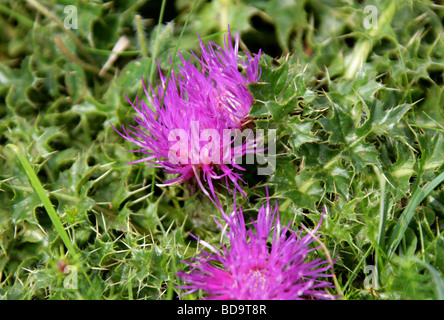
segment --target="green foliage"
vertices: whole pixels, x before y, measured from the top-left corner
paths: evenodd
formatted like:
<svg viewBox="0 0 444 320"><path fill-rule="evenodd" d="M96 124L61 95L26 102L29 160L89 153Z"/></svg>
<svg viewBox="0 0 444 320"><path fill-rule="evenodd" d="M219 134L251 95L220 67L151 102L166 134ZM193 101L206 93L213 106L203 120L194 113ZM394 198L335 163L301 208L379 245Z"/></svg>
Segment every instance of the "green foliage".
<svg viewBox="0 0 444 320"><path fill-rule="evenodd" d="M221 215L201 193L196 193L188 186L158 188L155 184L169 179L164 172L130 162L139 158L133 147L110 127L133 124L133 113L127 99L143 98L142 78L158 83L157 63L167 73L177 45L187 60L190 50L198 51L198 35L221 45L228 25L242 37L242 48L255 53L262 47L260 82L248 85L255 101L249 114L258 129L277 129L276 168L270 176L257 176L254 165L247 170L246 198L235 199L247 214L253 215L265 199L264 185L268 185L271 197L279 202L281 219L298 230L300 223L310 226L318 222L325 209L325 216L319 232L332 257L336 257L335 274L346 299L444 299L444 227L444 48L443 27L444 9L430 1L271 1L199 1L191 18L187 20L195 1L176 1L175 6L166 6L164 17L159 21L160 7L153 1L73 1L78 11L78 29L63 28L67 1L2 1L0 5L0 99L0 298L10 299L170 299L182 293L175 272L187 266L180 261L195 255L199 248L189 232L210 243L218 243L221 233L213 219ZM104 73L100 73L121 35L130 40L127 47ZM378 25L366 30L363 22L367 15L363 9L370 3L378 9ZM370 289L365 286L366 266L376 266L378 286ZM233 199L221 191L224 208L231 208Z"/></svg>

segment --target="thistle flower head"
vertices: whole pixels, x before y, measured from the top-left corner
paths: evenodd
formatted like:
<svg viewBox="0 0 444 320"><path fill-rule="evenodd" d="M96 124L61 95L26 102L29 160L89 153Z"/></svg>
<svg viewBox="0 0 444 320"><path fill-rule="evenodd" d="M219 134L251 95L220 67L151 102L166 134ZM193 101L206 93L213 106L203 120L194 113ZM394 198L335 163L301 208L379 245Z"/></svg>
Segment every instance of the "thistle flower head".
<svg viewBox="0 0 444 320"><path fill-rule="evenodd" d="M332 275L325 273L331 267L329 263L319 258L312 260L307 259L310 253L317 249L310 246L314 239L314 233L319 227L320 223L313 232L303 236L301 232L290 231L289 225L282 227L279 220L279 214L277 205L273 208L267 200L267 205L260 208L256 221L252 222L253 228L247 230L241 208L234 211L233 215L224 215L228 228L229 248L222 246L222 250L218 250L205 242L200 242L212 252L204 251L190 262L183 261L192 267L191 273L186 273L181 271L177 274L186 284L181 287L188 294L202 289L208 299L241 300L283 300L306 299L332 299L325 289L332 286L329 282L321 279Z"/></svg>
<svg viewBox="0 0 444 320"><path fill-rule="evenodd" d="M139 148L133 152L141 152L147 156L130 163L144 162L149 165L163 168L167 174L180 174L177 178L164 182L164 185L179 183L195 178L204 193L211 199L217 199L212 180L225 178L227 186L230 181L243 194L240 184L242 175L234 169L245 170L235 162L245 154L255 152L256 143L254 139L248 139L240 145L233 146L232 142L236 137L235 129L240 129L254 100L245 85L252 81L257 81L259 54L253 58L249 55L246 63L238 55L239 33L236 38L234 48L231 42L231 37L229 33L223 49L211 43L207 49L201 39L202 57L197 59L201 64L201 71L190 61L185 60L179 52L182 64L176 74L173 70L168 80L159 69L160 84L155 91L150 83L149 90L144 86L148 104L136 98L135 104L128 100L138 115L134 119L137 124L122 128L123 132L116 131L124 138L136 144ZM208 184L211 194L206 189L202 180ZM238 64L242 66L245 74L239 71Z"/></svg>

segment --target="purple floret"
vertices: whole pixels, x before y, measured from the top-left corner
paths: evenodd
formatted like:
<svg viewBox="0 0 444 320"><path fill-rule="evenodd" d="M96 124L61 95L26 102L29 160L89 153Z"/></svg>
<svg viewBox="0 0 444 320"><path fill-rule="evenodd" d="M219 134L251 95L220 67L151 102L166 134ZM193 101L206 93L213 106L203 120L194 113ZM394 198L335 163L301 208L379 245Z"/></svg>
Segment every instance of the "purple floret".
<svg viewBox="0 0 444 320"><path fill-rule="evenodd" d="M190 262L182 261L191 267L191 271L187 273L180 271L177 275L186 283L180 288L186 291L185 295L202 289L205 299L238 300L286 300L309 299L334 299L325 289L332 287L331 283L324 279L333 275L326 273L331 267L328 261L320 259L309 260L309 255L319 248L310 246L315 239L315 234L321 223L322 219L312 232L304 236L299 232L290 230L290 225L283 227L280 224L278 206L271 207L268 200L266 205L260 208L256 221L253 221L253 229L246 229L242 210L239 206L231 216L223 215L228 227L229 248L221 245L223 249L219 250L204 242L199 242L212 252L204 251Z"/></svg>

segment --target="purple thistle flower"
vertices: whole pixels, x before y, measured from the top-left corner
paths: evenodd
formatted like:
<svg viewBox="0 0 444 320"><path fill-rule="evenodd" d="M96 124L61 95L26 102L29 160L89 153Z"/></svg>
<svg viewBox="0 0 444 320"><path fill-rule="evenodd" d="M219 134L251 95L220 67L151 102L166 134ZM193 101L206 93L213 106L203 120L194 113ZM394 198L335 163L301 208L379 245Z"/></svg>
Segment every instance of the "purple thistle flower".
<svg viewBox="0 0 444 320"><path fill-rule="evenodd" d="M211 43L207 52L201 39L202 56L201 60L202 72L179 53L182 64L177 75L173 70L168 81L159 68L161 83L155 91L150 83L148 91L143 82L144 90L148 100L148 104L136 98L135 105L126 97L138 115L134 118L137 126L122 127L123 132L116 131L124 138L135 144L140 148L130 152L141 152L147 156L129 163L145 162L149 166L161 167L169 174L180 174L177 178L167 181L163 185L179 184L194 178L205 194L215 203L219 203L214 189L213 180L225 178L227 189L229 181L245 196L239 183L243 181L240 173L234 169L245 170L235 162L247 153L254 153L257 139L251 138L238 145L233 144L239 132L248 115L253 99L245 84L258 80L260 53L253 58L249 55L245 63L238 56L239 33L238 33L233 48L230 32L223 49ZM210 188L211 194L205 189L202 178ZM244 68L245 75L238 70L238 63Z"/></svg>
<svg viewBox="0 0 444 320"><path fill-rule="evenodd" d="M321 223L311 233L304 236L289 229L289 225L283 228L280 224L277 203L275 208L271 207L267 199L267 205L260 208L256 221L252 221L255 232L246 229L241 208L235 210L232 216L223 215L229 228L228 237L230 244L230 249L222 245L222 250L218 250L204 241L198 241L204 246L213 252L204 251L190 262L182 261L193 268L190 273L178 272L178 276L187 284L180 287L187 291L184 295L189 294L198 290L203 290L206 299L237 300L285 300L308 299L333 299L334 297L327 293L326 288L333 287L331 283L318 278L331 277L326 271L330 269L329 263L318 258L311 261L306 260L310 252L319 248L310 248L310 244L314 241L314 235ZM289 236L285 235L290 232Z"/></svg>

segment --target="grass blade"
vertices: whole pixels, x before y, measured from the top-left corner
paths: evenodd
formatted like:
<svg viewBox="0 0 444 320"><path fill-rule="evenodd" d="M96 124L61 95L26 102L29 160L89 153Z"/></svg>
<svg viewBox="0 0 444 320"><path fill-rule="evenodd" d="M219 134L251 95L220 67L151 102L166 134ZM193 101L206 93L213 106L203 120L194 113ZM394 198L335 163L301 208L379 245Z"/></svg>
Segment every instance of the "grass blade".
<svg viewBox="0 0 444 320"><path fill-rule="evenodd" d="M76 251L54 208L41 183L36 174L32 168L29 162L25 157L19 150L18 147L12 144L5 146L11 148L15 152L18 157L33 188L42 202L55 228L63 242L66 247L73 258L77 257L76 256Z"/></svg>
<svg viewBox="0 0 444 320"><path fill-rule="evenodd" d="M395 226L389 240L388 253L388 257L391 257L401 241L408 226L415 213L417 207L433 189L437 187L440 183L444 181L444 172L443 172L433 180L425 187L416 189L407 206Z"/></svg>

